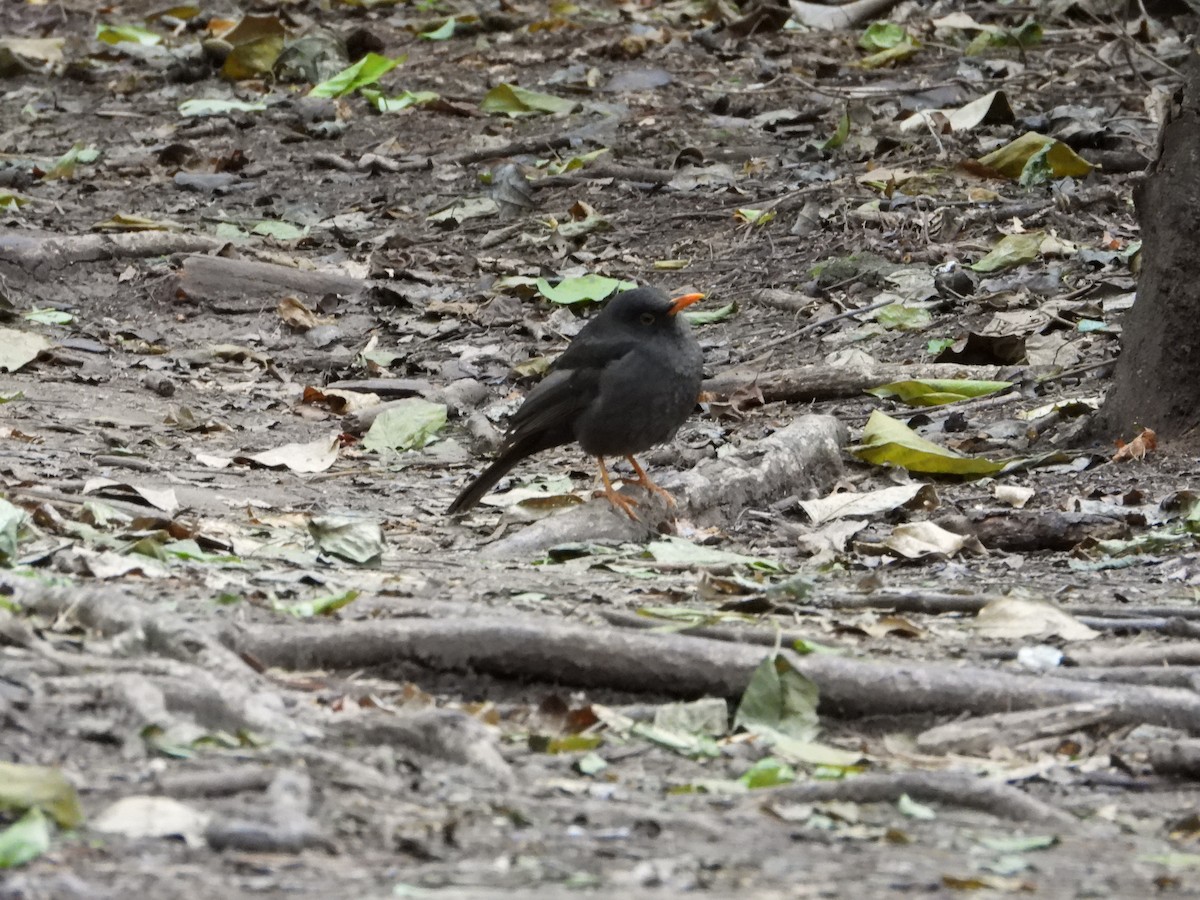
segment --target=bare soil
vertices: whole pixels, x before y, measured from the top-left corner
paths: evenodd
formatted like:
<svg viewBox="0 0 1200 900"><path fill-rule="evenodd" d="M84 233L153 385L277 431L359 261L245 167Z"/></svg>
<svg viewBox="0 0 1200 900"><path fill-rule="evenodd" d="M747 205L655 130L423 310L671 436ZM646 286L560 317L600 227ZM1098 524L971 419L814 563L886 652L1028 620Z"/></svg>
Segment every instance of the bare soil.
<svg viewBox="0 0 1200 900"><path fill-rule="evenodd" d="M961 711L914 712L929 685L918 674L904 684L913 706L822 718L822 743L861 756L850 772L796 762L799 784L862 774L959 773L1010 786L1064 816L1038 820L935 791L903 800L805 799L729 785L771 750L743 735L722 736L715 756L689 754L595 718L607 708L646 723L666 703L694 699L668 676L632 689L600 678L606 646L641 620L670 631L699 623L765 654L781 628L859 660L1032 675L1021 649L1058 650L1089 678L1194 694L1194 602L1200 559L1188 535L1122 555L1101 541L1150 535L1196 481L1194 459L1168 447L1129 463L1109 463L1114 435L1080 444L1076 404L1033 425L1015 415L1058 401L1102 397L1119 346L1120 300L1133 290L1131 185L1154 150L1157 99L1169 95L1185 20L1132 21L1076 7L1042 20L1042 41L966 56L966 36L932 23L955 10L1015 33L1026 11L990 4L903 5L898 14L924 46L894 68L861 69L858 31L734 33L718 6L618 4L550 12L543 6L268 4L293 36L323 28L408 61L385 77L386 92L437 91L441 104L377 115L360 96L316 101L304 85L220 79L187 27L156 51L99 45L95 5L68 1L0 7L0 35L65 37L66 70L9 72L0 83L3 184L32 202L1 213L0 272L11 328L47 336L52 348L1 382L0 435L0 495L29 512L33 529L0 579L0 761L58 768L77 786L88 821L0 880L0 897L355 897L632 896L873 897L1030 892L1059 898L1199 893L1195 783L1153 766L1153 747L1185 741L1193 727L1123 715L967 750L929 751L914 738ZM741 397L710 396L670 446L648 455L656 479L755 446L809 412L839 418L856 442L871 411L880 408L973 455L1058 457L994 479L963 481L865 465L845 449L837 488L865 492L918 478L932 483L937 498L873 515L854 537L821 554L795 492L701 526L682 513L662 526L695 544L770 561L771 569L716 563L657 565L636 541L495 561L485 548L546 512L486 507L459 521L442 511L486 456L537 368L517 368L560 351L591 309L563 309L501 281L585 272L707 293L706 309L737 303L733 315L697 328L709 375L746 371ZM861 394L754 401L754 377L855 353L915 369L935 360L928 341L982 333L1002 313L1028 353L967 358L1017 385L1004 401L969 401L952 418ZM1002 234L1036 230L1077 246L921 299L930 318L913 329L885 329L846 312L878 304L894 268L920 272L981 259ZM450 423L428 447L399 454L366 453L339 410L305 401L305 389L366 380L387 399L415 393L450 403ZM148 254L115 241L71 245L117 214L171 222L214 245L192 251L361 281L361 291L200 280L185 249ZM286 665L245 649L266 630L299 659L316 628L398 628L413 620L448 628L440 650ZM506 667L454 639L454 625L485 620L587 626L596 638L578 665L537 666L540 644ZM1056 134L1104 169L1026 187L967 164L1028 129ZM1008 596L1051 602L1097 629L1097 638L979 633L974 601ZM1002 88L1016 118L962 132L899 128L912 109L953 108ZM94 824L118 799L169 796L202 819L146 836ZM368 566L318 551L309 524L328 516L381 527L386 550ZM430 215L488 187L506 163L531 179L513 213L439 224ZM883 544L897 525L923 520L979 536L977 552L906 559ZM487 89L505 82L579 101L573 113L508 119L478 110ZM325 438L337 442L337 461L311 473L249 464L262 451ZM575 447L531 459L514 478L572 476L576 497L587 500L595 472ZM266 101L265 111L185 119L177 106L195 97ZM101 151L65 178L43 176L75 144ZM355 599L324 617L287 611L350 590ZM553 177L537 165L603 149L604 156ZM417 39L452 13L467 17L449 41ZM279 310L292 296L321 320L298 329ZM266 219L305 229L297 239L248 234ZM139 22L151 7L135 2L104 12L106 22ZM1033 490L1022 511L996 499L997 484ZM577 237L561 227L586 218L586 203L606 224ZM45 307L74 316L62 326L20 318ZM812 583L796 594L761 592L799 575ZM1120 651L1144 649L1143 663L1117 672ZM193 559L152 550L195 539ZM826 146L846 112L850 136ZM775 215L756 226L739 209Z"/></svg>

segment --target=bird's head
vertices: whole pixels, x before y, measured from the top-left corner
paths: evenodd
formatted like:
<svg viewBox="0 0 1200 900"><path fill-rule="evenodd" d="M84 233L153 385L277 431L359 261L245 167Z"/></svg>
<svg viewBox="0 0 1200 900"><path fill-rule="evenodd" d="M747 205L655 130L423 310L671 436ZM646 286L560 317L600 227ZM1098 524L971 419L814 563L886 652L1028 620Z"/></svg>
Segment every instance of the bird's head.
<svg viewBox="0 0 1200 900"><path fill-rule="evenodd" d="M674 327L676 315L683 309L705 296L699 293L692 293L673 299L654 287L642 287L617 294L608 302L601 316L631 328Z"/></svg>

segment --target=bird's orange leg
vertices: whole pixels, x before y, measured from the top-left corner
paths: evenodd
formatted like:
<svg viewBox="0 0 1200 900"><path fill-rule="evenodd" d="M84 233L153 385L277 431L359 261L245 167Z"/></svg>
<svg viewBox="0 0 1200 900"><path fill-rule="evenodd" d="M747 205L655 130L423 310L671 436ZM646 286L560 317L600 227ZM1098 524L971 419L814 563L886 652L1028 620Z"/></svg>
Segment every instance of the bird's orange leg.
<svg viewBox="0 0 1200 900"><path fill-rule="evenodd" d="M603 494L613 506L624 512L634 521L641 521L634 509L636 502L621 495L613 488L603 457L597 457L601 477L604 487Z"/></svg>
<svg viewBox="0 0 1200 900"><path fill-rule="evenodd" d="M649 492L653 492L664 498L667 504L672 508L677 505L675 500L669 492L663 488L652 482L647 474L632 455L627 455L626 458L632 466L638 477L638 483Z"/></svg>

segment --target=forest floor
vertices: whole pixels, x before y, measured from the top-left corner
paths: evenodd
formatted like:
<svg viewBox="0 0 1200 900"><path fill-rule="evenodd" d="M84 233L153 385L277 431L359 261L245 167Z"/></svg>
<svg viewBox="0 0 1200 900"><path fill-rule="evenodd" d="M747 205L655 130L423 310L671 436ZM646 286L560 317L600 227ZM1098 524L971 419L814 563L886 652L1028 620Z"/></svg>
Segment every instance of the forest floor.
<svg viewBox="0 0 1200 900"><path fill-rule="evenodd" d="M1004 3L903 4L890 19L907 29L807 30L767 6L673 3L270 3L219 42L230 9L60 2L0 6L0 765L0 862L0 898L454 897L711 894L750 897L998 896L1113 897L1200 893L1193 732L1200 732L1193 459L1130 434L1080 437L1108 384L1135 286L1138 232L1132 201L1185 52L1186 20L1107 17L1096 4L1049 4L1036 20ZM596 307L568 296L585 273L707 294L694 327L705 354L707 393L673 444L647 454L652 475L681 498L676 511L645 502L640 525L591 499L595 469L573 446L522 463L486 504L457 520L443 510L494 449L505 417ZM1005 382L987 395L926 409L863 389L930 378ZM366 51L406 61L341 97L307 93ZM1053 139L1042 155L1010 144L1030 131ZM873 67L865 33L893 59ZM274 57L285 39L297 82Z"/></svg>

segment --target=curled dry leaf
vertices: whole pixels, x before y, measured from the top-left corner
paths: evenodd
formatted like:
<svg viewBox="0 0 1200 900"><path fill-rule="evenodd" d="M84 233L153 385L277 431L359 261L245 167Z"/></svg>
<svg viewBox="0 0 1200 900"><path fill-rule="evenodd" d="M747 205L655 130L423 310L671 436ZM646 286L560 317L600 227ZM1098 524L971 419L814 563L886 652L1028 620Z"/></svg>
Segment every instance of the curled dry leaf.
<svg viewBox="0 0 1200 900"><path fill-rule="evenodd" d="M1122 462L1132 460L1142 460L1150 452L1156 449L1157 443L1156 434L1152 429L1143 428L1142 432L1127 444L1121 439L1117 439L1116 444L1118 450L1113 456L1111 462Z"/></svg>
<svg viewBox="0 0 1200 900"><path fill-rule="evenodd" d="M1068 641L1090 640L1098 636L1098 632L1079 622L1072 616L1046 601L1027 599L1016 597L1003 597L985 605L974 620L977 633L985 637L1008 639L1038 636L1045 637L1056 635Z"/></svg>
<svg viewBox="0 0 1200 900"><path fill-rule="evenodd" d="M975 537L955 534L931 522L914 522L897 526L883 544L890 550L906 558L915 559L932 556L951 557L964 550L972 555L986 555L986 551Z"/></svg>
<svg viewBox="0 0 1200 900"><path fill-rule="evenodd" d="M993 486L993 494L996 500L1017 509L1023 509L1036 492L1031 488L1012 485L998 485Z"/></svg>

